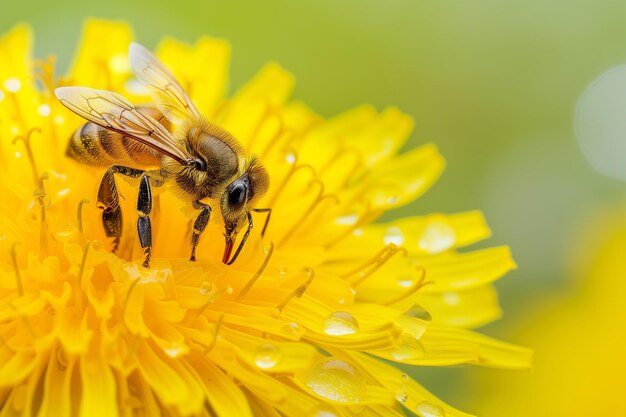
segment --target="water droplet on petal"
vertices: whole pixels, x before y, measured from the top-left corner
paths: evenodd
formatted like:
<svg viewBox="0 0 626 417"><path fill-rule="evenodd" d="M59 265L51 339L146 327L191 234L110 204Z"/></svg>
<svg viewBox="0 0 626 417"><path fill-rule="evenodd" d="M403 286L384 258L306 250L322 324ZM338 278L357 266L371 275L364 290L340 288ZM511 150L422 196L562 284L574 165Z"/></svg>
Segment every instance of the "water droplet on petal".
<svg viewBox="0 0 626 417"><path fill-rule="evenodd" d="M391 196L387 198L387 203L390 204L395 204L399 199L399 197L397 196Z"/></svg>
<svg viewBox="0 0 626 417"><path fill-rule="evenodd" d="M453 292L447 292L442 294L443 302L449 306L454 306L459 304L460 302L460 298L458 294Z"/></svg>
<svg viewBox="0 0 626 417"><path fill-rule="evenodd" d="M310 370L306 380L306 385L316 394L327 399L339 402L350 403L359 401L366 387L366 382L365 378L357 368L350 364L337 358L331 357L327 357L316 363Z"/></svg>
<svg viewBox="0 0 626 417"><path fill-rule="evenodd" d="M404 236L402 230L395 226L387 227L387 229L383 240L386 245L393 243L397 246L401 246L404 242Z"/></svg>
<svg viewBox="0 0 626 417"><path fill-rule="evenodd" d="M203 281L200 286L199 289L200 294L205 295L206 295L210 294L213 290L213 284L209 282L205 281Z"/></svg>
<svg viewBox="0 0 626 417"><path fill-rule="evenodd" d="M432 317L430 313L426 310L419 304L415 303L404 313L403 314L407 316L416 318L427 321L431 321Z"/></svg>
<svg viewBox="0 0 626 417"><path fill-rule="evenodd" d="M329 335L340 336L357 333L359 326L357 320L352 314L342 311L338 311L330 314L324 321L324 332Z"/></svg>
<svg viewBox="0 0 626 417"><path fill-rule="evenodd" d="M431 254L439 253L451 248L456 241L456 234L453 228L449 224L442 220L435 220L426 226L418 243L418 247L422 250Z"/></svg>
<svg viewBox="0 0 626 417"><path fill-rule="evenodd" d="M400 278L397 281L398 286L399 286L403 288L409 288L416 284L417 277L409 276L410 277Z"/></svg>
<svg viewBox="0 0 626 417"><path fill-rule="evenodd" d="M335 223L339 225L353 225L357 222L359 218L358 215L354 214L350 214L348 215L340 216L335 218Z"/></svg>
<svg viewBox="0 0 626 417"><path fill-rule="evenodd" d="M407 387L409 379L408 375L404 374L402 374L402 378L403 380L402 385L400 389L396 394L396 400L402 403L404 403L408 400L408 396Z"/></svg>
<svg viewBox="0 0 626 417"><path fill-rule="evenodd" d="M416 407L416 411L419 416L424 417L445 417L445 411L440 407L427 401L423 401Z"/></svg>
<svg viewBox="0 0 626 417"><path fill-rule="evenodd" d="M262 369L268 369L272 368L277 365L282 358L282 352L280 348L270 343L266 343L258 347L255 356L255 362L256 366Z"/></svg>
<svg viewBox="0 0 626 417"><path fill-rule="evenodd" d="M298 337L301 335L302 331L300 326L296 323L291 322L289 323L285 323L282 327L281 331L287 335L287 336L292 337Z"/></svg>
<svg viewBox="0 0 626 417"><path fill-rule="evenodd" d="M321 404L316 406L310 411L308 415L311 417L338 417L337 413L333 408L328 405L324 404Z"/></svg>
<svg viewBox="0 0 626 417"><path fill-rule="evenodd" d="M58 225L54 234L55 238L60 241L64 241L70 238L79 231L76 224L69 222L61 223Z"/></svg>
<svg viewBox="0 0 626 417"><path fill-rule="evenodd" d="M294 164L296 161L296 156L294 153L290 152L288 153L287 153L285 158L288 164Z"/></svg>
<svg viewBox="0 0 626 417"><path fill-rule="evenodd" d="M286 267L281 265L278 269L278 277L279 279L283 279L286 275L287 273L287 269Z"/></svg>
<svg viewBox="0 0 626 417"><path fill-rule="evenodd" d="M398 345L395 349L390 352L390 354L395 360L400 361L408 361L418 359L424 356L425 351L423 345L415 338L409 334L403 334L400 340Z"/></svg>
<svg viewBox="0 0 626 417"><path fill-rule="evenodd" d="M179 356L184 352L185 348L185 346L177 342L174 342L163 351L170 357L175 358Z"/></svg>

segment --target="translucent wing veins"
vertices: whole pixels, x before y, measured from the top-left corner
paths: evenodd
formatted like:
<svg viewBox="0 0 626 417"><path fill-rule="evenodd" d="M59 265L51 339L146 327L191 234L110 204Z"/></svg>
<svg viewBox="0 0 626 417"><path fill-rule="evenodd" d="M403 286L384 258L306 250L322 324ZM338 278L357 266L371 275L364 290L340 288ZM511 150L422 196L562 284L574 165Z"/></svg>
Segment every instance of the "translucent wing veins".
<svg viewBox="0 0 626 417"><path fill-rule="evenodd" d="M99 90L83 87L62 87L55 90L56 97L69 109L80 116L100 126L133 138L142 143L176 160L182 164L186 164L190 157L186 152L182 150L169 131L153 118L138 111L121 95L104 90Z"/></svg>

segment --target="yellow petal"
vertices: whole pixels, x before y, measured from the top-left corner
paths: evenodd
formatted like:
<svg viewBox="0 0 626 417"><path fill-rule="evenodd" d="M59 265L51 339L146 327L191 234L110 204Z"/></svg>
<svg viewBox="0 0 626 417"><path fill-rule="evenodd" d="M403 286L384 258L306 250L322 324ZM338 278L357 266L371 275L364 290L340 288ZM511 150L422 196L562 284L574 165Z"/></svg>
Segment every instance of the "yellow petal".
<svg viewBox="0 0 626 417"><path fill-rule="evenodd" d="M130 65L128 57L128 48L134 37L131 28L127 23L120 21L111 21L95 19L88 19L84 26L82 39L70 70L66 84L88 86L92 88L116 91L121 91L130 74Z"/></svg>
<svg viewBox="0 0 626 417"><path fill-rule="evenodd" d="M80 406L80 414L85 416L104 417L114 417L118 416L116 380L111 369L99 352L93 351L88 354L82 356L78 364L82 387Z"/></svg>
<svg viewBox="0 0 626 417"><path fill-rule="evenodd" d="M211 361L205 360L200 360L188 366L191 372L196 372L202 384L203 389L208 402L218 417L228 417L232 416L253 417L246 399L238 385L221 370L214 365Z"/></svg>
<svg viewBox="0 0 626 417"><path fill-rule="evenodd" d="M443 292L460 290L477 287L494 281L516 267L508 247L503 246L465 253L448 253L418 260L426 271L427 279L435 284L424 287L423 291L427 293L432 292Z"/></svg>
<svg viewBox="0 0 626 417"><path fill-rule="evenodd" d="M353 188L351 202L368 201L372 210L387 210L404 205L414 200L428 190L433 183L437 180L444 168L444 161L434 145L428 144L400 155L392 161L383 164L372 169L361 184Z"/></svg>
<svg viewBox="0 0 626 417"><path fill-rule="evenodd" d="M420 339L426 351L426 356L422 359L415 362L420 365L430 366L435 365L449 365L463 363L473 363L486 366L513 369L529 369L531 364L532 352L528 349L496 340L472 331L450 327L445 327L432 325Z"/></svg>

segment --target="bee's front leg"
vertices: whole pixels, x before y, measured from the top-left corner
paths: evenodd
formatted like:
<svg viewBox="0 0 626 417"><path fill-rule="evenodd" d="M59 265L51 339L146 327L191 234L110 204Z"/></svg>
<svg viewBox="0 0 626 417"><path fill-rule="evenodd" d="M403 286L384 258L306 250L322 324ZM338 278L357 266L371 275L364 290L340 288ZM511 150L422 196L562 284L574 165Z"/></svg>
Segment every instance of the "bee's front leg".
<svg viewBox="0 0 626 417"><path fill-rule="evenodd" d="M196 248L199 242L200 236L205 229L207 225L210 218L211 210L210 206L199 201L193 201L193 207L202 211L200 213L194 222L193 226L191 242L192 247L191 251L190 262L196 262Z"/></svg>
<svg viewBox="0 0 626 417"><path fill-rule="evenodd" d="M152 210L152 197L149 177L144 174L140 180L137 208L138 215L137 228L141 247L144 248L145 258L143 265L144 267L148 268L150 263L152 242L152 233L150 217L149 216Z"/></svg>

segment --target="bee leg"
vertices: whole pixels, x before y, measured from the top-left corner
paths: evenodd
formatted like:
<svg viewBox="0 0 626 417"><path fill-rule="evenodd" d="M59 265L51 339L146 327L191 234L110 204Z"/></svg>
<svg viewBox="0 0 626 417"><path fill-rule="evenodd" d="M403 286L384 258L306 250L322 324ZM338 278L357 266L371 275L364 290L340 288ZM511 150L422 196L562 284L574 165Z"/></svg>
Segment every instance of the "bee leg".
<svg viewBox="0 0 626 417"><path fill-rule="evenodd" d="M97 207L103 210L102 217L102 221L106 236L113 239L113 247L112 251L115 252L118 248L123 228L122 212L119 203L119 196L115 181L114 174L120 174L136 178L143 174L143 171L131 168L120 166L111 166L105 173L100 183L97 200Z"/></svg>
<svg viewBox="0 0 626 417"><path fill-rule="evenodd" d="M270 208L254 208L253 211L259 213L267 213L267 217L266 217L264 225L262 229L261 235L262 237L264 236L269 223L272 211L272 209Z"/></svg>
<svg viewBox="0 0 626 417"><path fill-rule="evenodd" d="M235 253L231 259L231 260L227 262L227 265L232 265L236 260L244 246L248 238L252 228L253 228L253 221L250 212L248 212L247 215L248 223L248 227L242 238L242 239Z"/></svg>
<svg viewBox="0 0 626 417"><path fill-rule="evenodd" d="M198 201L193 201L193 207L197 209L201 210L201 212L198 216L194 222L193 226L191 244L192 246L190 260L192 262L196 262L196 248L198 244L200 236L205 229L207 225L210 218L211 210L210 206L202 203Z"/></svg>
<svg viewBox="0 0 626 417"><path fill-rule="evenodd" d="M145 258L143 265L144 267L148 268L150 263L152 242L152 232L150 218L149 216L152 210L152 198L149 177L145 174L141 176L138 195L137 208L138 215L137 228L141 247L144 248Z"/></svg>

